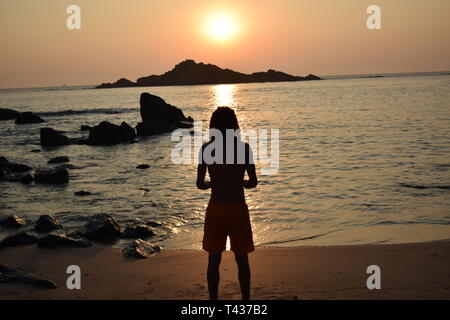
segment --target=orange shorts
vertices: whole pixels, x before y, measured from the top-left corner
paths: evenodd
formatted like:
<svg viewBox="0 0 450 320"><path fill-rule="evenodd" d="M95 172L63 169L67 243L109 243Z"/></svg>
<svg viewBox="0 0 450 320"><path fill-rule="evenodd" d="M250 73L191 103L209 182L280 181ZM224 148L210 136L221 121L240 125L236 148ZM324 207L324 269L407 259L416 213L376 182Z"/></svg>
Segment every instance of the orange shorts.
<svg viewBox="0 0 450 320"><path fill-rule="evenodd" d="M244 255L254 250L254 246L250 221L248 208L246 202L226 203L220 203L210 199L206 212L203 242L203 249L209 253L220 253L226 249L226 244L227 236L230 237L231 250L238 255Z"/></svg>

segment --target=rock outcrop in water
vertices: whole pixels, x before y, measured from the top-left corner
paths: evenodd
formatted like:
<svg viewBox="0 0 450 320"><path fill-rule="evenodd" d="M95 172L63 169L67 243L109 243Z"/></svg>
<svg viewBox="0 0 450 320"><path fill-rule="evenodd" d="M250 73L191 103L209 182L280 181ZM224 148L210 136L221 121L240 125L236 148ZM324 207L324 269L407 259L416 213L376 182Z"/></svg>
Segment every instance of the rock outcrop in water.
<svg viewBox="0 0 450 320"><path fill-rule="evenodd" d="M16 215L11 215L4 218L0 219L0 225L1 225L12 228L18 228L24 225L25 225L25 221L21 218Z"/></svg>
<svg viewBox="0 0 450 320"><path fill-rule="evenodd" d="M51 147L62 146L72 144L86 144L94 146L102 146L115 145L119 143L134 143L137 135L141 136L152 135L170 132L178 128L189 128L193 126L193 119L190 117L186 117L180 109L167 103L160 97L146 93L142 93L140 100L140 113L142 120L136 127L136 130L125 122L121 122L120 126L107 121L103 121L99 124L93 127L85 125L81 126L81 130L90 132L87 139L77 138L70 138L66 136L60 131L48 127L40 129L40 142L43 147Z"/></svg>
<svg viewBox="0 0 450 320"><path fill-rule="evenodd" d="M70 161L68 157L66 156L57 156L59 157L55 157L51 159L46 163L50 164L61 163L66 163Z"/></svg>
<svg viewBox="0 0 450 320"><path fill-rule="evenodd" d="M189 117L185 117L184 113L178 108L165 102L162 98L146 92L141 94L140 101L140 112L142 120L143 121L136 126L137 135L141 136L159 134L173 131L178 128L183 128L192 127L193 119Z"/></svg>
<svg viewBox="0 0 450 320"><path fill-rule="evenodd" d="M69 177L67 169L63 168L54 168L56 169L51 169L39 170L35 173L34 178L34 179L36 183L48 184L64 184L69 182Z"/></svg>
<svg viewBox="0 0 450 320"><path fill-rule="evenodd" d="M172 70L160 75L153 75L140 78L135 82L123 78L114 83L103 83L95 88L106 88L159 86L186 85L218 84L237 83L281 82L286 81L297 81L320 80L320 77L311 74L305 77L291 75L270 69L266 72L257 72L250 74L238 72L228 69L224 69L212 64L197 63L193 60L186 60L176 65Z"/></svg>
<svg viewBox="0 0 450 320"><path fill-rule="evenodd" d="M31 171L32 169L31 167L25 164L15 163L16 162L11 162L4 157L0 157L0 177L2 174L5 175L12 173L21 173Z"/></svg>
<svg viewBox="0 0 450 320"><path fill-rule="evenodd" d="M46 121L34 113L30 112L23 112L16 118L15 123L18 124L27 124L42 123Z"/></svg>
<svg viewBox="0 0 450 320"><path fill-rule="evenodd" d="M93 145L114 145L120 143L129 142L133 141L136 136L135 130L125 122L122 122L120 126L111 123L106 121L103 121L98 125L92 128L89 132L89 137L86 144Z"/></svg>
<svg viewBox="0 0 450 320"><path fill-rule="evenodd" d="M1 181L16 182L20 182L24 184L28 184L32 182L34 180L32 175L30 174L14 174L12 175L8 175L1 177L0 178Z"/></svg>
<svg viewBox="0 0 450 320"><path fill-rule="evenodd" d="M24 173L32 170L32 168L25 164L21 164L8 161L5 157L0 157L0 180L14 182L30 183L33 179L30 174L24 174Z"/></svg>
<svg viewBox="0 0 450 320"><path fill-rule="evenodd" d="M81 190L79 191L74 192L74 195L77 196L87 196L92 195L92 193L88 191Z"/></svg>
<svg viewBox="0 0 450 320"><path fill-rule="evenodd" d="M49 215L42 215L44 216L40 216L35 225L34 230L38 232L50 232L57 229L61 229L63 227L62 226L58 220L54 218Z"/></svg>
<svg viewBox="0 0 450 320"><path fill-rule="evenodd" d="M57 146L67 145L70 143L70 139L59 131L56 130L52 128L41 128L40 131L40 141L42 146L50 146L48 147Z"/></svg>
<svg viewBox="0 0 450 320"><path fill-rule="evenodd" d="M21 114L21 112L15 110L3 108L0 108L0 120L13 120L18 118Z"/></svg>
<svg viewBox="0 0 450 320"><path fill-rule="evenodd" d="M114 219L110 216L106 214L98 214L90 218L90 221L79 230L79 234L91 240L99 240L104 239L119 238L121 235L121 228Z"/></svg>

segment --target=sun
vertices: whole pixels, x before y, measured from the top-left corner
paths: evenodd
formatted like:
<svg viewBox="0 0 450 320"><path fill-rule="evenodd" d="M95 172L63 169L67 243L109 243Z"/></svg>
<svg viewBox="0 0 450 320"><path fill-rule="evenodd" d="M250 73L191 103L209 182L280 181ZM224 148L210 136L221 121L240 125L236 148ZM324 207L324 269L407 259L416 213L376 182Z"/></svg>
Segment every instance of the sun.
<svg viewBox="0 0 450 320"><path fill-rule="evenodd" d="M216 14L211 16L208 20L206 24L206 31L209 37L214 40L222 42L229 40L234 37L238 29L236 21L232 16L224 13L219 13L221 14Z"/></svg>

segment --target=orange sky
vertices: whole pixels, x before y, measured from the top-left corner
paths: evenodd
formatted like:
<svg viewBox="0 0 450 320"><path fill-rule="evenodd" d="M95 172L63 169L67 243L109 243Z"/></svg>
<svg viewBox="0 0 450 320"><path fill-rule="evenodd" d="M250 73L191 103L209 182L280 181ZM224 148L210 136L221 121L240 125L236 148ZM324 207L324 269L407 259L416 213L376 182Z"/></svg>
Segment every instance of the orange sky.
<svg viewBox="0 0 450 320"><path fill-rule="evenodd" d="M263 71L271 68L298 75L312 73L317 75L430 71L450 70L450 18L450 0L344 0L247 0L233 1L167 0L163 1L135 0L130 1L112 0L13 0L0 0L0 87L21 87L90 84L114 81L123 76L134 81L138 77L165 72L181 61L190 58L245 72ZM225 12L236 21L237 31L234 37L224 42L214 41L206 35L205 26L208 19L217 12ZM366 26L366 8L373 3L382 8L382 30L368 30ZM67 30L66 25L66 7L75 3L81 7L81 30Z"/></svg>

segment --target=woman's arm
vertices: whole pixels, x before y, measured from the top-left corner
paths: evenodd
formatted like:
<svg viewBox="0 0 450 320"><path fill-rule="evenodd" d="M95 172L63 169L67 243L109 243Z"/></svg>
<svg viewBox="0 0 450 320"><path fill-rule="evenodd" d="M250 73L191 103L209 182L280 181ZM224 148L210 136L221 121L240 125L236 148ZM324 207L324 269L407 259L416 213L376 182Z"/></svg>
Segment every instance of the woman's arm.
<svg viewBox="0 0 450 320"><path fill-rule="evenodd" d="M196 184L198 189L205 190L211 188L211 182L209 181L205 181L205 177L207 168L207 165L205 164L199 164L197 168L197 179Z"/></svg>
<svg viewBox="0 0 450 320"><path fill-rule="evenodd" d="M244 180L243 186L246 188L254 188L257 186L258 182L256 174L255 164L248 164L246 167L247 175L248 173L249 178L248 180Z"/></svg>
<svg viewBox="0 0 450 320"><path fill-rule="evenodd" d="M246 156L246 169L249 179L250 180L244 180L243 185L246 188L254 188L257 186L258 182L256 174L256 171L253 157L253 153L251 149L249 144L245 144Z"/></svg>

